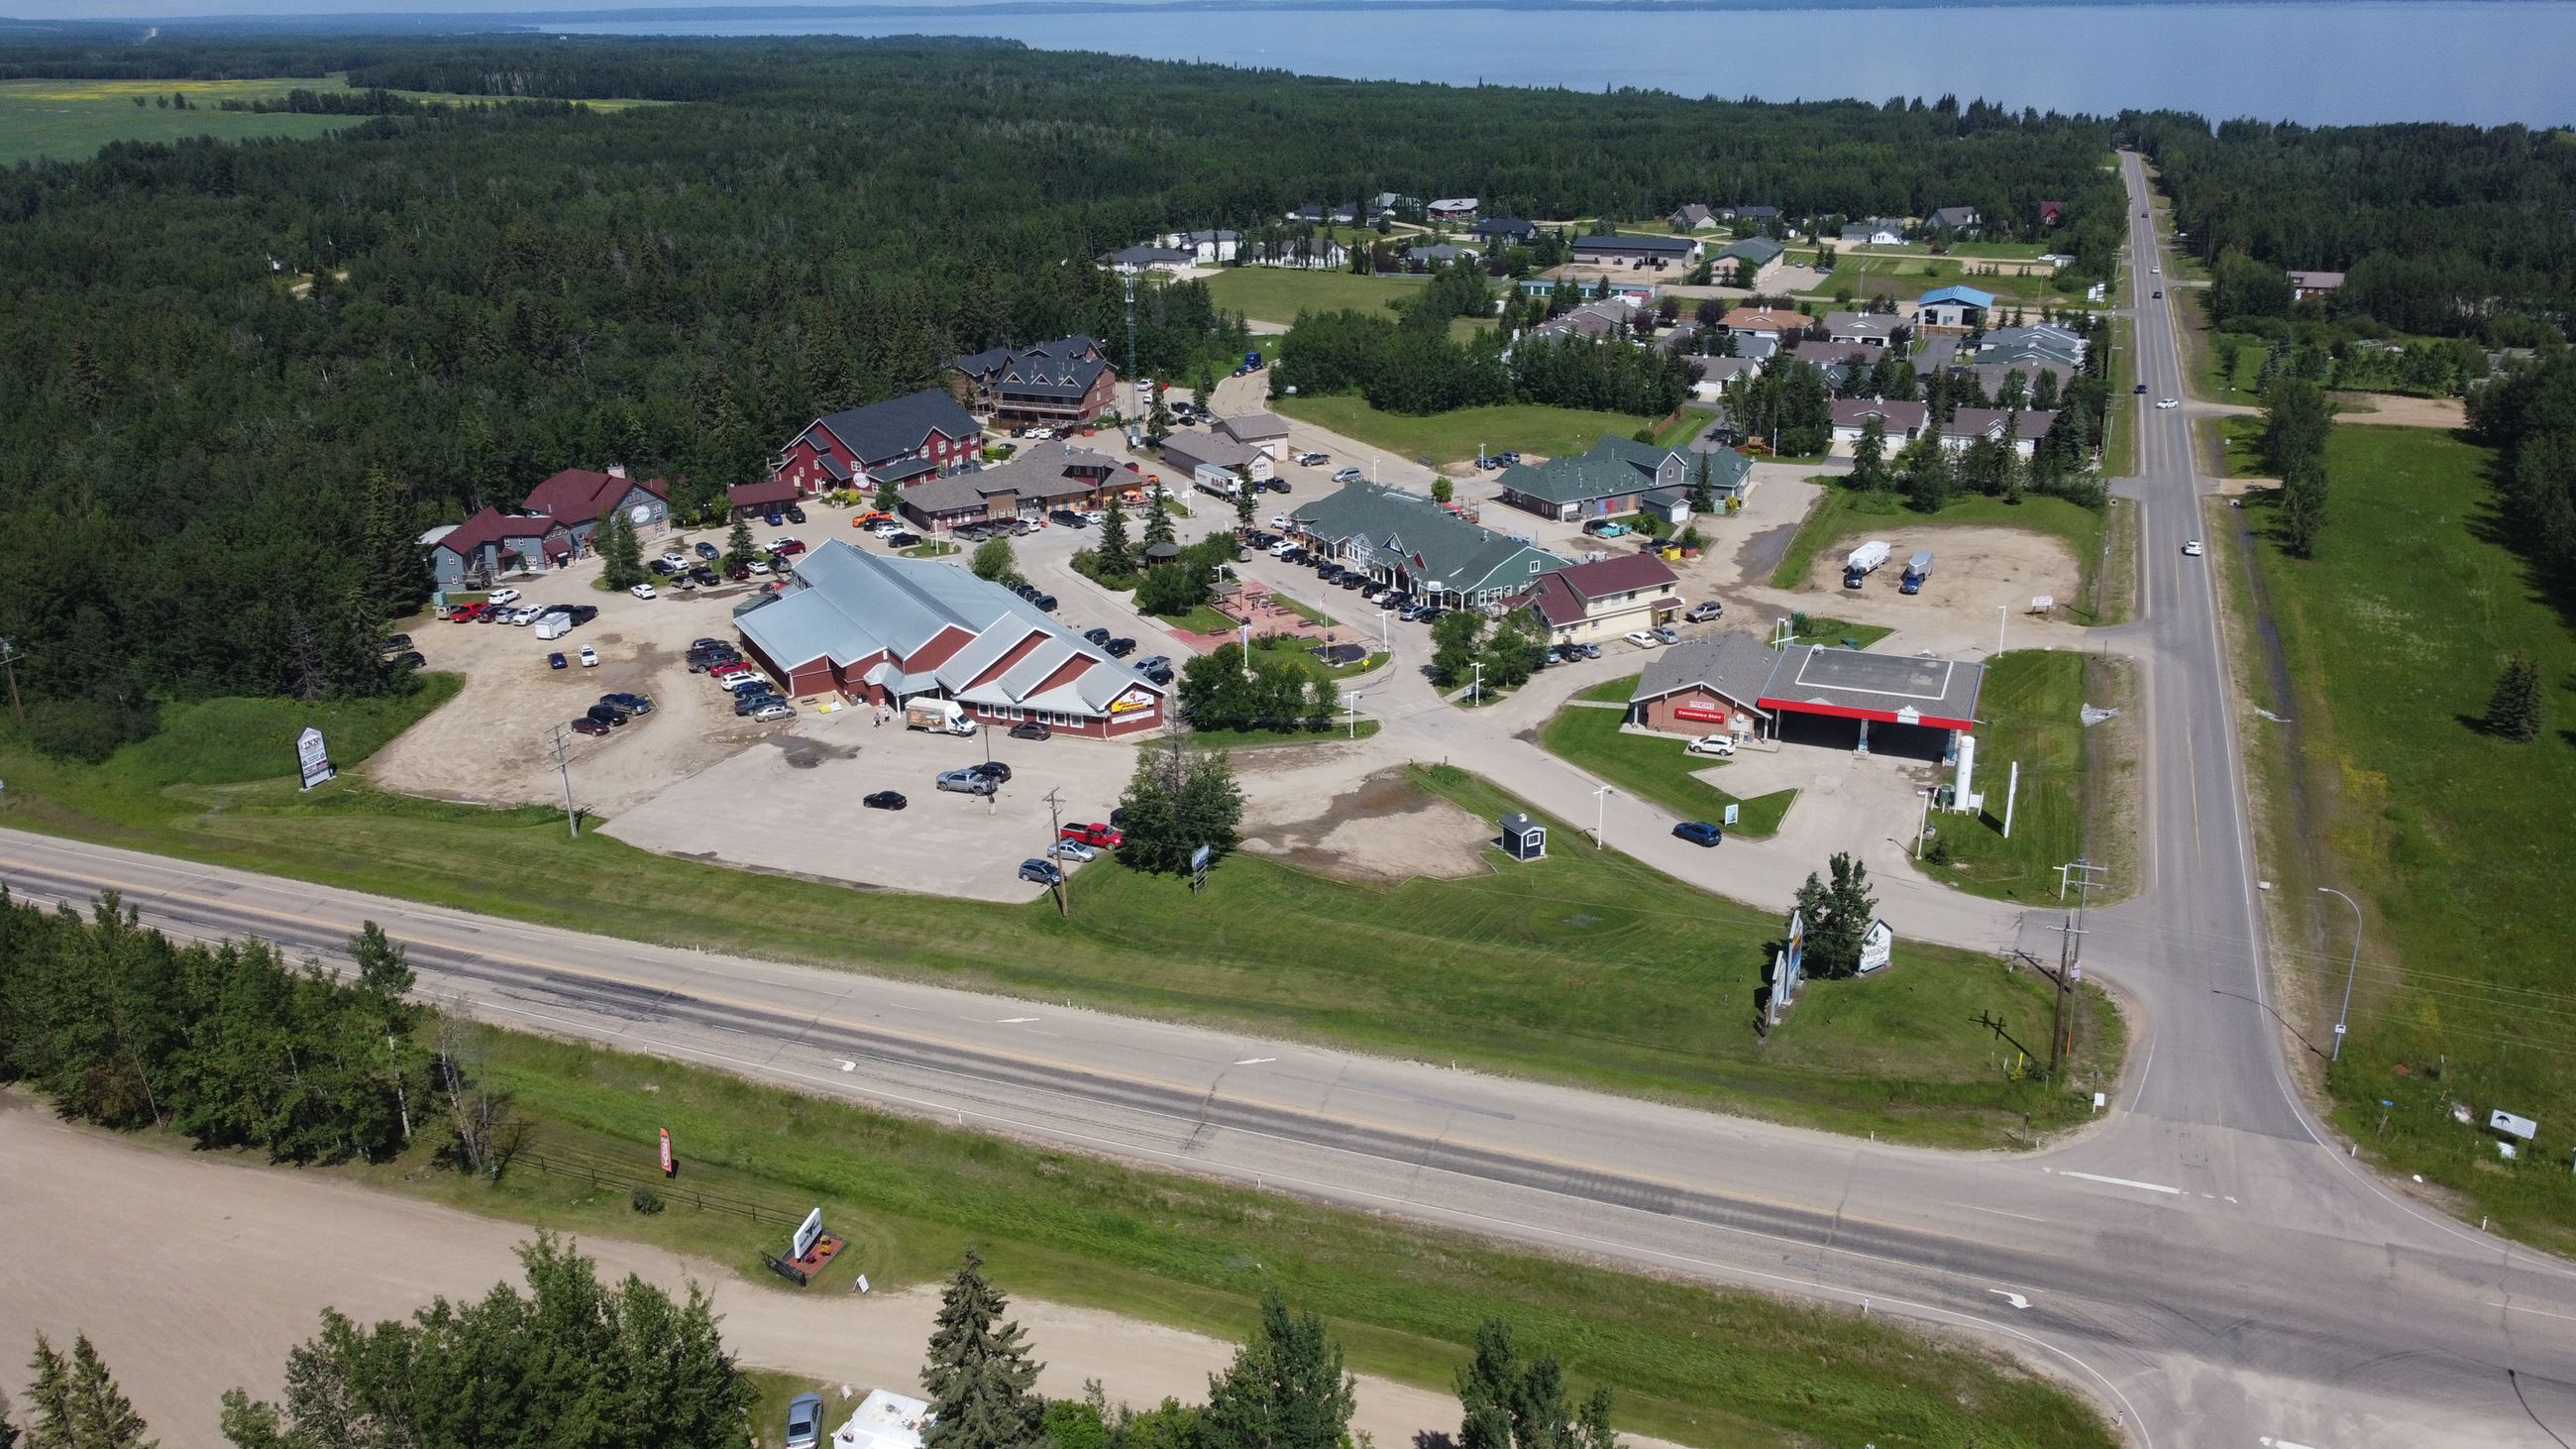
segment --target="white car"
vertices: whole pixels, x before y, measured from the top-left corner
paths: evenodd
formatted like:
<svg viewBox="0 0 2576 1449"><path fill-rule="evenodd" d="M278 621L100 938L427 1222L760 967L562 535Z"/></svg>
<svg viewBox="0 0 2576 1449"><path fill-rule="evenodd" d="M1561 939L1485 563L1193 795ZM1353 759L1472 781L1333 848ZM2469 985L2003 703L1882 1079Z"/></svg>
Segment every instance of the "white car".
<svg viewBox="0 0 2576 1449"><path fill-rule="evenodd" d="M525 626L537 622L547 611L539 606L532 604L518 606L508 614L508 622L515 626Z"/></svg>
<svg viewBox="0 0 2576 1449"><path fill-rule="evenodd" d="M1071 839L1060 839L1049 853L1057 858L1077 862L1088 862L1095 859L1097 853L1094 848L1080 841Z"/></svg>
<svg viewBox="0 0 2576 1449"><path fill-rule="evenodd" d="M1297 550L1299 545L1290 540L1282 540L1271 547L1268 551L1273 558L1284 558L1289 554Z"/></svg>
<svg viewBox="0 0 2576 1449"><path fill-rule="evenodd" d="M1736 753L1737 743L1733 734L1717 733L1694 739L1687 748L1689 754L1731 757Z"/></svg>
<svg viewBox="0 0 2576 1449"><path fill-rule="evenodd" d="M2177 399L2165 398L2158 401L2155 406L2160 410L2165 410L2177 408L2179 404Z"/></svg>
<svg viewBox="0 0 2576 1449"><path fill-rule="evenodd" d="M723 676L717 680L720 689L730 694L739 694L746 690L757 687L766 688L769 684L768 678L756 669L749 669Z"/></svg>
<svg viewBox="0 0 2576 1449"><path fill-rule="evenodd" d="M660 561L675 570L685 570L691 562L687 555L675 549L662 554Z"/></svg>
<svg viewBox="0 0 2576 1449"><path fill-rule="evenodd" d="M579 663L586 668L597 667L599 663L599 657L595 649L585 645L578 652Z"/></svg>
<svg viewBox="0 0 2576 1449"><path fill-rule="evenodd" d="M1624 636L1627 642L1642 648L1656 648L1661 642L1654 634L1644 631L1633 631Z"/></svg>
<svg viewBox="0 0 2576 1449"><path fill-rule="evenodd" d="M1101 525L1105 522L1106 516L1105 512L1100 510L1083 510L1079 515L1086 523L1096 527Z"/></svg>
<svg viewBox="0 0 2576 1449"><path fill-rule="evenodd" d="M515 603L523 596L520 590L505 587L492 591L487 597L487 602L490 607L497 608Z"/></svg>
<svg viewBox="0 0 2576 1449"><path fill-rule="evenodd" d="M1055 429L1047 427L1033 428L1026 435L1031 441L1050 441L1055 439L1057 434Z"/></svg>
<svg viewBox="0 0 2576 1449"><path fill-rule="evenodd" d="M756 575L766 575L772 573L772 567L766 559L752 559L747 564L747 568L750 573Z"/></svg>
<svg viewBox="0 0 2576 1449"><path fill-rule="evenodd" d="M649 583L639 583L632 586L629 590L630 594L639 599L651 599L657 596L654 587Z"/></svg>
<svg viewBox="0 0 2576 1449"><path fill-rule="evenodd" d="M1287 515L1277 515L1270 518L1269 525L1271 529L1283 532L1287 531L1292 524Z"/></svg>
<svg viewBox="0 0 2576 1449"><path fill-rule="evenodd" d="M2195 539L2184 542L2181 552L2184 556L2193 557L2201 557L2204 551L2201 541Z"/></svg>

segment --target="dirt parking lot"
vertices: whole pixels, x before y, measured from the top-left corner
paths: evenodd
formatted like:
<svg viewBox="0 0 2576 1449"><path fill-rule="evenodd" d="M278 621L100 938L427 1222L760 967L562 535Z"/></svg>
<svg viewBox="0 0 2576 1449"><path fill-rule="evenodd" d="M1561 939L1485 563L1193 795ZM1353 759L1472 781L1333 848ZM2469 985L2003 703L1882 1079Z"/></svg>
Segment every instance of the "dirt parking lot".
<svg viewBox="0 0 2576 1449"><path fill-rule="evenodd" d="M1235 752L1233 759L1247 802L1243 849L1325 874L1375 883L1393 883L1417 877L1451 878L1485 873L1492 868L1484 856L1491 825L1444 799L1412 786L1401 765L1387 765L1382 753L1361 745L1319 743Z"/></svg>
<svg viewBox="0 0 2576 1449"><path fill-rule="evenodd" d="M1035 899L1042 889L1016 878L1022 860L1044 854L1054 830L1045 796L1058 792L1065 823L1106 820L1133 772L1136 746L1063 737L1025 742L998 730L967 739L905 729L897 718L879 726L875 711L863 707L802 715L756 743L671 784L608 822L605 833L631 844L671 855L781 874L964 898L1017 902ZM989 755L1014 767L1013 777L992 800L935 789L937 773L983 761ZM904 811L871 810L860 805L863 795L889 788L908 798Z"/></svg>

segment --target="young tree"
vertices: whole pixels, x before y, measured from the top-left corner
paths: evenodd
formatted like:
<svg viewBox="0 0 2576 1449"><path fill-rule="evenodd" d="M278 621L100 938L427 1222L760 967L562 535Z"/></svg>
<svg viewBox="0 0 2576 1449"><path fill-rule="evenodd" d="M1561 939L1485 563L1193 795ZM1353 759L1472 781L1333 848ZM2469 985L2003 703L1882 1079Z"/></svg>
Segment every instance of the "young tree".
<svg viewBox="0 0 2576 1449"><path fill-rule="evenodd" d="M1203 844L1221 858L1238 844L1243 796L1223 750L1189 748L1176 732L1167 747L1142 751L1119 806L1126 812L1125 840L1117 854L1121 864L1150 873L1186 873L1192 853Z"/></svg>
<svg viewBox="0 0 2576 1449"><path fill-rule="evenodd" d="M872 500L872 507L877 511L893 515L900 508L901 494L899 486L891 478L879 482Z"/></svg>
<svg viewBox="0 0 2576 1449"><path fill-rule="evenodd" d="M1208 1402L1199 1421L1204 1443L1235 1449L1342 1449L1350 1443L1349 1423L1354 1407L1355 1380L1344 1371L1342 1346L1327 1334L1320 1318L1313 1314L1292 1314L1275 1288L1264 1295L1259 1323L1223 1374L1211 1376Z"/></svg>
<svg viewBox="0 0 2576 1449"><path fill-rule="evenodd" d="M1886 486L1887 480L1884 464L1886 455L1886 433L1882 419L1874 415L1865 419L1860 436L1854 445L1854 466L1851 476L1855 487L1868 491L1878 491Z"/></svg>
<svg viewBox="0 0 2576 1449"><path fill-rule="evenodd" d="M2280 523L2282 540L2292 555L2313 559L2327 514L2327 472L2322 456L2305 460L2284 475L2280 496Z"/></svg>
<svg viewBox="0 0 2576 1449"><path fill-rule="evenodd" d="M724 557L724 561L728 567L738 564L746 564L755 556L757 549L747 517L737 517L732 524L727 536Z"/></svg>
<svg viewBox="0 0 2576 1449"><path fill-rule="evenodd" d="M613 509L602 518L595 531L596 546L603 560L603 579L611 588L624 589L645 581L641 542L623 509Z"/></svg>
<svg viewBox="0 0 2576 1449"><path fill-rule="evenodd" d="M1435 502L1446 505L1454 500L1455 484L1445 475L1435 476L1431 488L1431 492Z"/></svg>
<svg viewBox="0 0 2576 1449"><path fill-rule="evenodd" d="M71 1370L70 1393L75 1449L154 1449L155 1441L146 1437L147 1425L117 1385L86 1335L76 1335Z"/></svg>
<svg viewBox="0 0 2576 1449"><path fill-rule="evenodd" d="M51 1345L43 1333L39 1332L28 1369L34 1377L27 1390L30 1416L27 1428L27 1449L77 1449L78 1441L70 1365Z"/></svg>
<svg viewBox="0 0 2576 1449"><path fill-rule="evenodd" d="M1148 446L1159 447L1173 430L1171 415L1167 406L1163 387L1158 384L1153 387L1145 435Z"/></svg>
<svg viewBox="0 0 2576 1449"><path fill-rule="evenodd" d="M1507 1323L1488 1319L1478 1329L1473 1357L1454 1377L1464 1417L1456 1442L1459 1449L1617 1449L1610 1423L1614 1398L1607 1385L1598 1387L1579 1410L1574 1409L1558 1363L1549 1355L1524 1357L1512 1340Z"/></svg>
<svg viewBox="0 0 2576 1449"><path fill-rule="evenodd" d="M1154 483L1155 490L1150 499L1141 541L1147 547L1174 542L1174 527L1162 485Z"/></svg>
<svg viewBox="0 0 2576 1449"><path fill-rule="evenodd" d="M1015 549L1008 537L993 537L980 544L970 557L970 569L977 577L1014 589L1026 580L1017 565Z"/></svg>
<svg viewBox="0 0 2576 1449"><path fill-rule="evenodd" d="M1135 561L1124 505L1119 495L1113 491L1106 499L1099 540L1093 551L1098 572L1105 577L1123 577L1134 572Z"/></svg>
<svg viewBox="0 0 2576 1449"><path fill-rule="evenodd" d="M2544 725L2542 677L2538 664L2517 650L2499 676L2484 717L2485 728L2497 737L2526 744L2538 737Z"/></svg>
<svg viewBox="0 0 2576 1449"><path fill-rule="evenodd" d="M1843 852L1829 858L1830 884L1811 873L1795 897L1805 924L1804 969L1808 976L1820 978L1847 977L1857 971L1862 940L1875 915L1875 898L1870 894L1866 866Z"/></svg>
<svg viewBox="0 0 2576 1449"><path fill-rule="evenodd" d="M1485 619L1470 608L1444 612L1434 623L1432 633L1435 649L1432 664L1434 678L1443 688L1453 688L1469 682L1475 664L1481 661Z"/></svg>
<svg viewBox="0 0 2576 1449"><path fill-rule="evenodd" d="M983 1277L981 1258L970 1248L945 1288L921 1381L932 1396L933 1422L924 1435L925 1449L1035 1449L1045 1443L1044 1402L1032 1389L1042 1365L1032 1361L1018 1324L999 1321L1007 1308L1007 1299Z"/></svg>
<svg viewBox="0 0 2576 1449"><path fill-rule="evenodd" d="M1197 405L1204 410L1213 410L1216 382L1212 364L1203 358L1198 364L1193 376L1194 393Z"/></svg>
<svg viewBox="0 0 2576 1449"><path fill-rule="evenodd" d="M1233 501L1239 528L1248 529L1254 525L1258 493L1255 485L1249 477L1237 476Z"/></svg>

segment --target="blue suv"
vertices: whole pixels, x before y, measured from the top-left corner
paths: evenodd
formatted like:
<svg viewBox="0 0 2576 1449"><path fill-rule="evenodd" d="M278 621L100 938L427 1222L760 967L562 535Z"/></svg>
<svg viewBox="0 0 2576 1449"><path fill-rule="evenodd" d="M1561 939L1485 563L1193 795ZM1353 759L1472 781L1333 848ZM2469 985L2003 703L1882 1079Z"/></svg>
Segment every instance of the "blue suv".
<svg viewBox="0 0 2576 1449"><path fill-rule="evenodd" d="M1717 825L1703 821L1685 821L1677 824L1672 833L1677 837L1704 847L1715 847L1722 839L1722 831Z"/></svg>

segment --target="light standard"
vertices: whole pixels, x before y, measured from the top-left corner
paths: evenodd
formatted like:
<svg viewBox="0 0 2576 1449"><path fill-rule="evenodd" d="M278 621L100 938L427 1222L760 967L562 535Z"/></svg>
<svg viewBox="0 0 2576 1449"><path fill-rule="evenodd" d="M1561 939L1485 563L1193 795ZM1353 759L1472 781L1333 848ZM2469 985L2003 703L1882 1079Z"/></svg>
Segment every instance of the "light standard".
<svg viewBox="0 0 2576 1449"><path fill-rule="evenodd" d="M1361 695L1354 693L1345 696L1346 709L1348 713L1349 736L1352 740L1356 740L1356 708L1361 699Z"/></svg>
<svg viewBox="0 0 2576 1449"><path fill-rule="evenodd" d="M1381 632L1382 650L1392 658L1390 611L1380 607Z"/></svg>
<svg viewBox="0 0 2576 1449"><path fill-rule="evenodd" d="M2008 621L2008 603L1998 604L1998 643L1996 651L1998 655L2004 651L2006 625Z"/></svg>
<svg viewBox="0 0 2576 1449"><path fill-rule="evenodd" d="M1471 664L1474 671L1474 682L1471 688L1471 707L1481 703L1481 679L1482 665L1480 660Z"/></svg>
<svg viewBox="0 0 2576 1449"><path fill-rule="evenodd" d="M2346 1034L2349 1008L2357 967L2358 951L2363 927L2362 916L2357 904L2346 894L2335 888L2319 886L2320 892L2337 896L2351 908L2355 919L2355 933L2352 944L2346 984L2335 1030L2330 1062L2339 1061L2340 1048Z"/></svg>
<svg viewBox="0 0 2576 1449"><path fill-rule="evenodd" d="M1922 858L1924 836L1928 833L1928 808L1933 792L1929 787L1916 791L1922 801L1914 844L1914 859L1919 863Z"/></svg>
<svg viewBox="0 0 2576 1449"><path fill-rule="evenodd" d="M1604 849L1604 834L1606 827L1606 797L1615 792L1612 786L1604 784L1593 791L1596 801L1596 850Z"/></svg>

